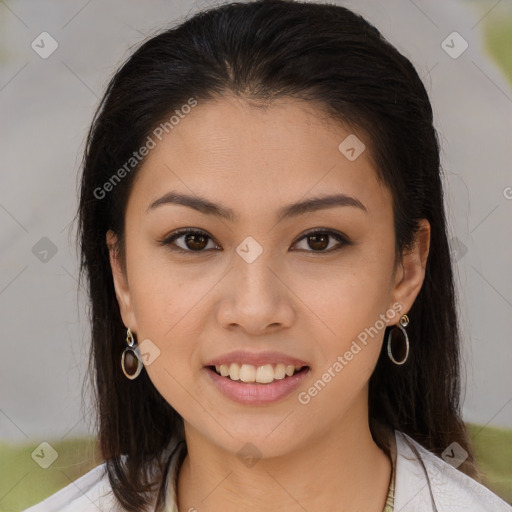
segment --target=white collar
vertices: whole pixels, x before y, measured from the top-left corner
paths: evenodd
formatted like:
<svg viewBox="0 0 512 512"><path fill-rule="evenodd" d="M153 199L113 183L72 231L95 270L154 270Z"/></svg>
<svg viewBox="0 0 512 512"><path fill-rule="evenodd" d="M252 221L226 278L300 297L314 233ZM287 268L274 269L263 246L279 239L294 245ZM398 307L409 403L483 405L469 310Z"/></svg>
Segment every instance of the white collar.
<svg viewBox="0 0 512 512"><path fill-rule="evenodd" d="M475 480L457 469L426 449L413 439L404 433L395 430L396 454L396 468L394 512L512 512L512 507Z"/></svg>

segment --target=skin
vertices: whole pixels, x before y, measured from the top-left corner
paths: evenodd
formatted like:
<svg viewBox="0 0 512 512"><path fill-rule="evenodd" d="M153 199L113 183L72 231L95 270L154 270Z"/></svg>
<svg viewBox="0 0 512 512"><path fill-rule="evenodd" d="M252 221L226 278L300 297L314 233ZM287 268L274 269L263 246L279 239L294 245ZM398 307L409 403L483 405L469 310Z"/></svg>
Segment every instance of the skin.
<svg viewBox="0 0 512 512"><path fill-rule="evenodd" d="M188 453L178 476L178 509L217 512L269 510L336 510L382 512L391 474L391 462L373 440L368 423L368 382L377 361L385 333L383 328L306 406L298 402L297 393L308 389L349 348L353 340L397 303L403 310L388 322L395 325L411 307L423 283L431 230L425 219L412 251L403 254L401 263L395 268L393 214L390 192L378 182L370 157L370 142L358 135L367 148L355 161L349 161L337 147L353 131L320 115L313 105L294 99L277 99L266 109L259 109L241 98L227 96L198 104L149 154L135 180L125 212L125 262L115 250L116 235L109 230L107 237L116 293L124 324L142 340L149 339L160 349L160 356L144 368L161 395L183 416ZM210 359L236 349L280 351L308 362L311 372L300 389L279 402L264 406L240 405L223 396L210 382L203 365ZM341 192L361 200L368 212L348 206L325 209L277 222L276 211L301 199ZM171 190L187 194L196 194L233 209L239 219L233 222L207 215L182 205L165 204L146 212L151 203ZM196 228L209 234L200 253L183 236L174 243L190 252L183 254L157 243L179 228ZM309 244L303 233L315 227L342 232L354 243L331 253L325 251L340 244L333 238L324 246ZM248 263L235 252L238 245L250 235L264 250L253 263ZM261 452L260 460L247 468L236 455L248 441Z"/></svg>

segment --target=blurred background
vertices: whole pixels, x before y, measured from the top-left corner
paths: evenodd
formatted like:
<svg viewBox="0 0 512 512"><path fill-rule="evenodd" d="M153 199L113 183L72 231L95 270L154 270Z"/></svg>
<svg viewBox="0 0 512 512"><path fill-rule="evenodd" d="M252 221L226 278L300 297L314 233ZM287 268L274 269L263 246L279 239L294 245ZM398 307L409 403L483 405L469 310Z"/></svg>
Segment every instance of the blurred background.
<svg viewBox="0 0 512 512"><path fill-rule="evenodd" d="M1 227L0 314L2 325L0 368L0 512L19 511L64 487L100 462L94 438L94 423L86 372L89 336L85 293L77 286L78 266L73 219L77 208L77 184L85 137L95 109L112 74L140 42L164 28L176 25L197 11L222 2L107 0L0 0L0 157L0 223ZM423 0L361 0L336 2L364 15L415 65L430 95L441 143L451 248L455 259L465 372L464 418L470 427L485 484L512 504L512 236L512 0L446 0L440 3Z"/></svg>

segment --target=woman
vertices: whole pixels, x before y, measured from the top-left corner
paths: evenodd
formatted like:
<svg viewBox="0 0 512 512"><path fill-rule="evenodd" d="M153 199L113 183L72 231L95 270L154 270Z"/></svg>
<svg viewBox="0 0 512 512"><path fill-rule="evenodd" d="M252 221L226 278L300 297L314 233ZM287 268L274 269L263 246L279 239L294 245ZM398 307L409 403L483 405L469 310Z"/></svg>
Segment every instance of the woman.
<svg viewBox="0 0 512 512"><path fill-rule="evenodd" d="M82 270L90 288L92 332L91 372L95 375L99 443L105 462L29 511L51 510L308 511L335 510L357 511L511 510L508 505L476 481L473 452L459 409L459 339L440 172L439 149L428 96L414 68L370 23L343 7L276 0L217 6L145 42L113 77L93 123L84 160L79 216Z"/></svg>

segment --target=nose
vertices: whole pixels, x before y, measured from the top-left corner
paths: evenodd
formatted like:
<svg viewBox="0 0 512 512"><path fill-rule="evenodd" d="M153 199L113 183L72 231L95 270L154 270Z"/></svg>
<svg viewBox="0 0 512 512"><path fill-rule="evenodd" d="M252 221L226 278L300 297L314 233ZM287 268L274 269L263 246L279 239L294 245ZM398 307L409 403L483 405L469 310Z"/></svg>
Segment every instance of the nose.
<svg viewBox="0 0 512 512"><path fill-rule="evenodd" d="M233 266L225 282L218 310L218 319L222 326L228 329L238 327L253 335L260 335L289 327L293 324L295 313L293 305L294 295L285 281L275 261L263 251L256 259L250 262L237 254L232 261Z"/></svg>

